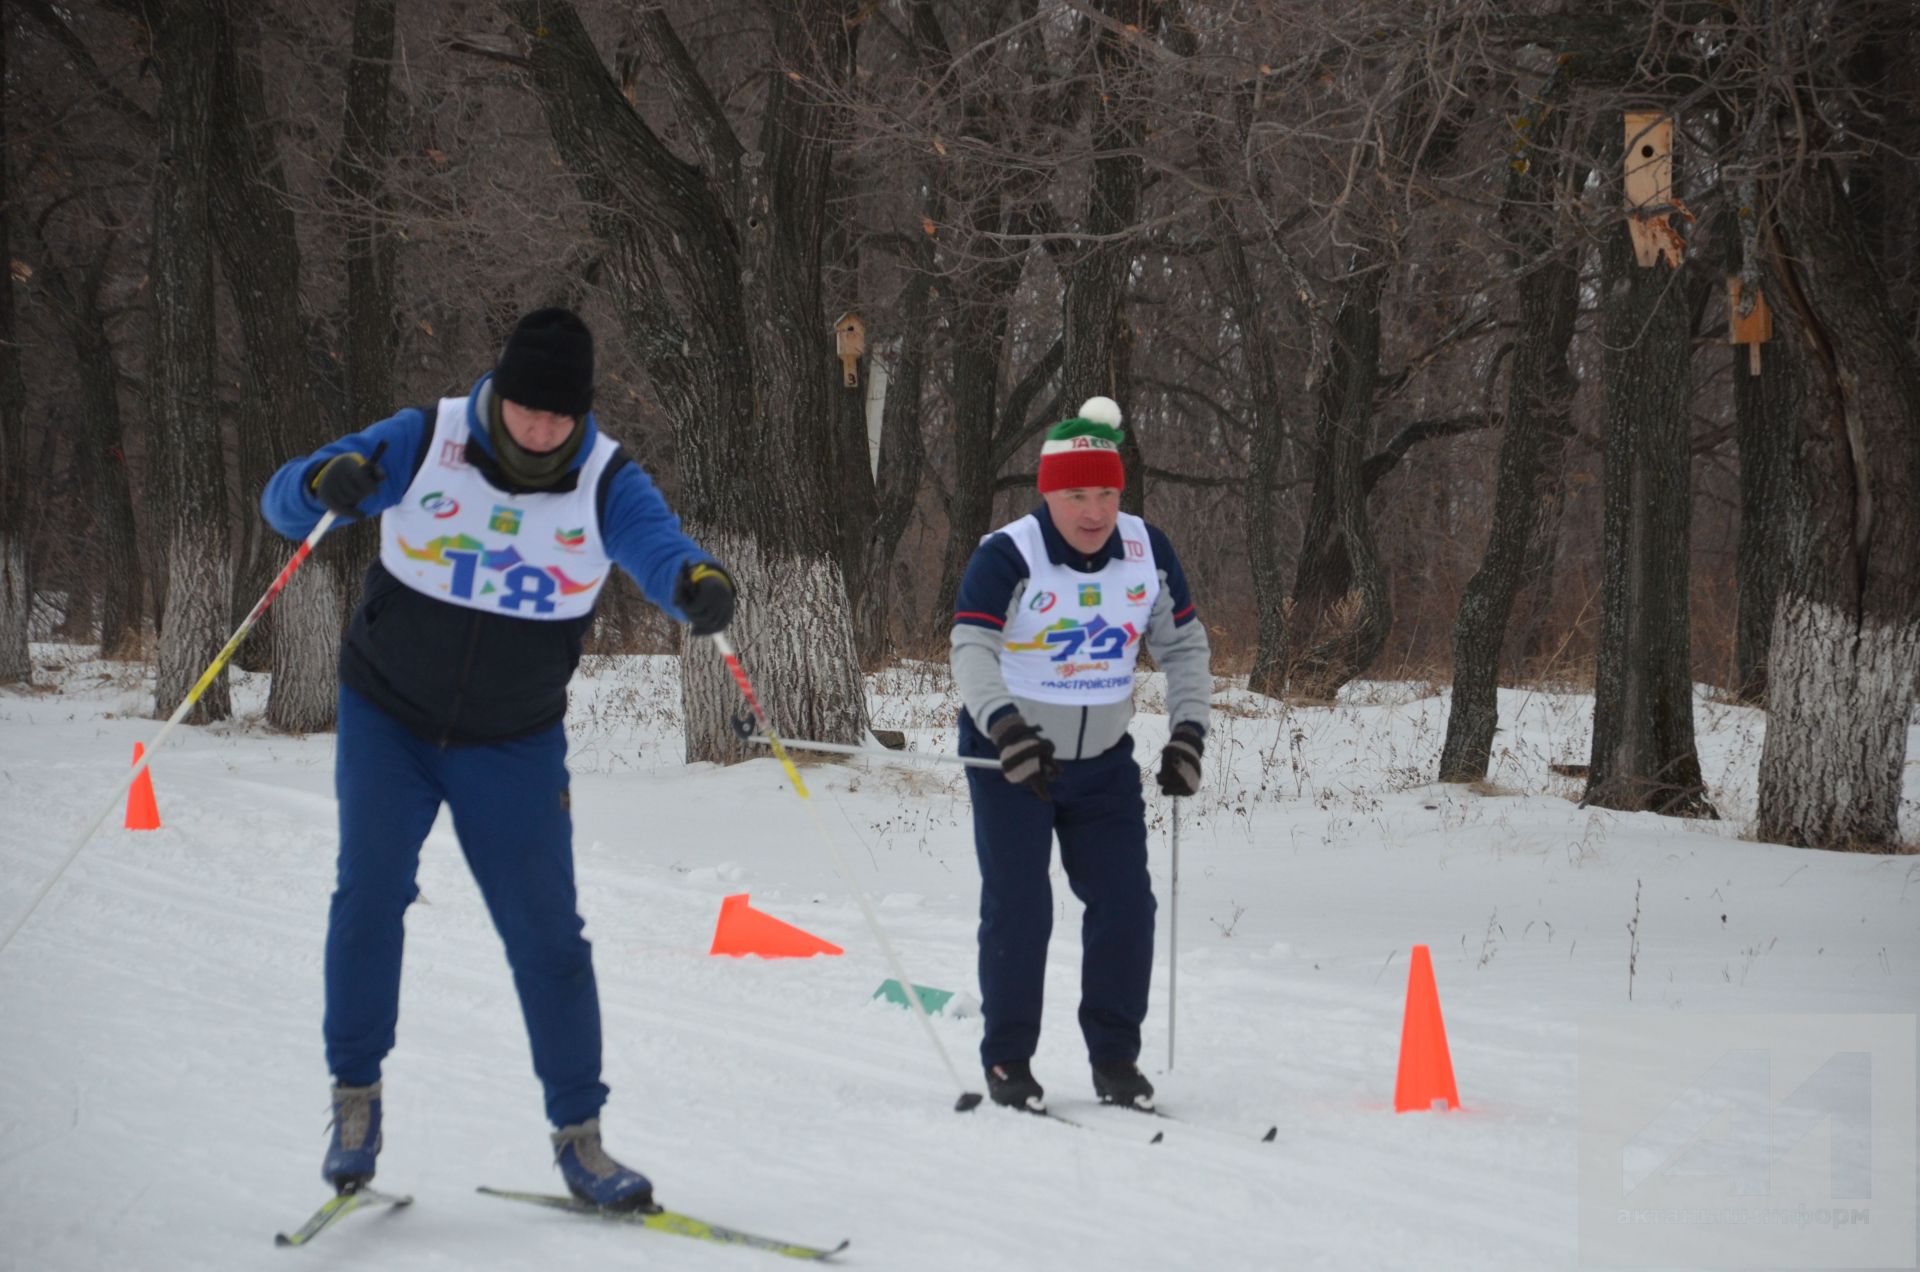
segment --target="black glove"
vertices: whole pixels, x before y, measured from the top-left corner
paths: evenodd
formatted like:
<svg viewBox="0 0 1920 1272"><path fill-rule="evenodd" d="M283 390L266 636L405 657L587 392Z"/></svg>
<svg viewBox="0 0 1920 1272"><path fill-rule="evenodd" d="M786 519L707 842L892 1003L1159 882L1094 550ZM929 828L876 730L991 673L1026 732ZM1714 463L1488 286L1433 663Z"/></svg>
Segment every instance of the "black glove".
<svg viewBox="0 0 1920 1272"><path fill-rule="evenodd" d="M674 594L675 605L687 616L693 636L708 636L724 631L730 623L734 611L736 595L732 578L724 569L712 563L700 562L683 567Z"/></svg>
<svg viewBox="0 0 1920 1272"><path fill-rule="evenodd" d="M989 734L999 750L999 759L1003 774L1009 782L1025 787L1041 799L1049 799L1048 783L1060 776L1061 770L1054 758L1054 745L1016 711L1001 717L989 727Z"/></svg>
<svg viewBox="0 0 1920 1272"><path fill-rule="evenodd" d="M357 453L346 452L334 456L321 465L310 480L310 488L325 507L339 516L357 516L362 501L379 489L386 475L376 460L371 462Z"/></svg>
<svg viewBox="0 0 1920 1272"><path fill-rule="evenodd" d="M1163 748L1157 780L1163 793L1170 796L1191 796L1197 793L1201 775L1201 760L1204 749L1204 733L1191 723L1182 723L1173 729L1169 743Z"/></svg>

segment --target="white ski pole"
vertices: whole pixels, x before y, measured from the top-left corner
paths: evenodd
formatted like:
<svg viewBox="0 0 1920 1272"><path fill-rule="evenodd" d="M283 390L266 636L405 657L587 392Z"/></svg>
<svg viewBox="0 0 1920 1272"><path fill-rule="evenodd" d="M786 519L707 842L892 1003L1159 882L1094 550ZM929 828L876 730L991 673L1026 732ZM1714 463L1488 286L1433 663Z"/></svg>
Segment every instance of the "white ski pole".
<svg viewBox="0 0 1920 1272"><path fill-rule="evenodd" d="M1173 1071L1175 1054L1175 1026L1176 1014L1179 892L1180 796L1171 798L1171 866L1168 1007L1168 1072Z"/></svg>
<svg viewBox="0 0 1920 1272"><path fill-rule="evenodd" d="M959 1093L954 1110L965 1112L981 1104L983 1094L968 1090L937 1034L913 982L905 972L886 935L839 848L816 809L799 772L786 753L763 710L731 643L722 631L711 635L764 737L784 767L834 865L854 897L868 927L906 999Z"/></svg>
<svg viewBox="0 0 1920 1272"><path fill-rule="evenodd" d="M955 764L999 771L1001 765L995 760L936 752L898 751L888 748L791 739L784 739L782 743L786 749L858 756L894 761ZM768 736L749 734L745 738L747 742L765 746L775 745Z"/></svg>
<svg viewBox="0 0 1920 1272"><path fill-rule="evenodd" d="M219 653L190 690L123 779L53 873L44 882L0 944L2 954L142 772L146 770L152 758L222 670L264 612L311 553L314 547L338 517L330 510L324 514ZM375 451L374 463L385 444Z"/></svg>

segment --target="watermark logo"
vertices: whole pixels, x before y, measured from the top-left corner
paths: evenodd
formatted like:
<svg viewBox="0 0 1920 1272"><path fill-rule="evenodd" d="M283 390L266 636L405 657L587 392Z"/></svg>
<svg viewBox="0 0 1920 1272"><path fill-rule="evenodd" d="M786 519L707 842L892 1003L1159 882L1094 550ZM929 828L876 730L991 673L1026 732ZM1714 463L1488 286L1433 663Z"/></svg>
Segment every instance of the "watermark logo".
<svg viewBox="0 0 1920 1272"><path fill-rule="evenodd" d="M1719 1015L1663 1018L1593 1017L1580 1022L1579 1254L1582 1267L1841 1268L1912 1266L1916 1256L1916 1073L1915 1015Z"/></svg>

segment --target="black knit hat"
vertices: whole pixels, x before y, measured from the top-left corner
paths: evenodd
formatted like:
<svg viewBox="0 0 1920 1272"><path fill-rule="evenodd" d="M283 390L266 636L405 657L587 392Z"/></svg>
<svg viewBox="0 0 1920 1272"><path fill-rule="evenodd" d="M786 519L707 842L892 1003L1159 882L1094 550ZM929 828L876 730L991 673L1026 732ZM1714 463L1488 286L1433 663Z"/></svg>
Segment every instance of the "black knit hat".
<svg viewBox="0 0 1920 1272"><path fill-rule="evenodd" d="M593 345L591 332L578 316L564 308L543 308L521 318L507 338L493 374L493 389L503 398L528 408L577 417L586 416L593 402Z"/></svg>

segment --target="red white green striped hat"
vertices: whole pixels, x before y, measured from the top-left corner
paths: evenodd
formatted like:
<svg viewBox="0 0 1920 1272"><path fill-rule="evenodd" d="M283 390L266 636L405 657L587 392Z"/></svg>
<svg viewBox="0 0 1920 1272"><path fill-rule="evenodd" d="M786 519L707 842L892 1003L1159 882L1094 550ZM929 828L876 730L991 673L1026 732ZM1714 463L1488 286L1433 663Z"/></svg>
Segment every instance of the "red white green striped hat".
<svg viewBox="0 0 1920 1272"><path fill-rule="evenodd" d="M1120 430L1121 408L1110 398L1096 395L1083 403L1077 415L1050 428L1042 448L1037 483L1041 493L1070 488L1125 488L1125 474L1119 448L1125 434Z"/></svg>

